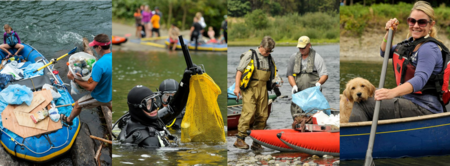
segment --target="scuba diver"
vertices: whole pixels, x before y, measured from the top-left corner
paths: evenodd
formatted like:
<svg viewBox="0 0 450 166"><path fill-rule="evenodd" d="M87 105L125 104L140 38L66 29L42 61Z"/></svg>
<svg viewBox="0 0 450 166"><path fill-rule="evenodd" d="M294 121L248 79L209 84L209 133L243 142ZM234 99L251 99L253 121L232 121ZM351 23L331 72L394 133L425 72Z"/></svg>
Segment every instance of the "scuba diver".
<svg viewBox="0 0 450 166"><path fill-rule="evenodd" d="M121 131L117 139L122 143L137 144L137 146L158 148L159 147L176 146L177 138L171 135L169 131L166 129L165 125L174 120L182 111L185 107L188 99L189 91L189 81L192 74L196 74L201 72L200 67L195 66L185 71L177 92L173 95L167 103L167 106L162 107L161 95L157 93L153 93L149 88L139 85L130 90L127 98L128 102L129 112L120 118L117 122Z"/></svg>
<svg viewBox="0 0 450 166"><path fill-rule="evenodd" d="M165 107L167 106L173 97L174 95L178 90L178 83L176 80L172 79L166 79L160 84L159 89L159 93L161 96L162 106ZM165 124L167 128L177 129L181 129L181 123L183 118L186 111L185 108L184 108L180 114L174 119Z"/></svg>

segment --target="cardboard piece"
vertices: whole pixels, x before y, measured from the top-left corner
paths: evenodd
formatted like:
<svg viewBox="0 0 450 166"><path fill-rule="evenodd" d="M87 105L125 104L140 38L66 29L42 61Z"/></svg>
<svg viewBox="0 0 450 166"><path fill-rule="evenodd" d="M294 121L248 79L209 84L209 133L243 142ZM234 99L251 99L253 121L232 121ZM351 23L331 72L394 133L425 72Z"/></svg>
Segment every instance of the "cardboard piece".
<svg viewBox="0 0 450 166"><path fill-rule="evenodd" d="M48 121L47 130L44 130L36 128L19 125L18 119L15 117L14 109L18 106L8 105L2 113L2 122L4 127L18 135L24 138L25 138L41 134L50 132L55 131L62 128L62 125L60 121L56 122L51 121L48 117L46 120ZM45 102L34 109L30 112L31 114L36 112L42 109L50 103L44 104L47 102L47 98L50 97L49 101L51 101L51 93L49 90L44 90L40 91L46 100ZM30 121L34 124L29 116L29 112L26 120ZM43 123L43 121L42 121L38 123L40 125L39 123Z"/></svg>
<svg viewBox="0 0 450 166"><path fill-rule="evenodd" d="M48 117L43 120L38 122L39 123L34 123L30 116L31 115L33 114L21 112L16 111L13 111L15 115L16 119L19 124L19 125L24 126L35 128L39 129L44 130L46 131L48 128L48 126L50 118L48 118Z"/></svg>
<svg viewBox="0 0 450 166"><path fill-rule="evenodd" d="M34 98L38 96L42 96L44 100L41 104L37 106L32 110L27 112L26 110L30 108L25 105L26 106L21 105L16 107L13 111L15 115L16 119L19 124L20 125L30 127L39 128L37 129L47 130L48 128L48 119L46 119L35 124L32 120L30 116L30 114L36 113L37 112L43 109L49 105L53 98L52 99L51 91L49 90L43 90L41 91L33 92L33 98L32 103L34 100ZM32 106L33 102L30 106ZM21 107L23 108L18 108Z"/></svg>
<svg viewBox="0 0 450 166"><path fill-rule="evenodd" d="M17 106L14 110L14 112L21 112L28 113L30 112L45 101L47 100L42 96L41 91L38 92L34 92L33 94L33 98L31 103L30 106L24 103L21 105Z"/></svg>

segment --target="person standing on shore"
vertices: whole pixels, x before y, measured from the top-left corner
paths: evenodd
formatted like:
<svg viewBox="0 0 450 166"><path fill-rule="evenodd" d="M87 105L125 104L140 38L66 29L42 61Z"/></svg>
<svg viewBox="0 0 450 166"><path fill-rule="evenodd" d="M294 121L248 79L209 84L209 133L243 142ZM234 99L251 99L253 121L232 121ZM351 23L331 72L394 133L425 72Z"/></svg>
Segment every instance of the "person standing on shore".
<svg viewBox="0 0 450 166"><path fill-rule="evenodd" d="M312 48L309 37L305 36L301 36L298 41L297 47L299 50L299 52L292 54L288 62L287 73L288 81L292 87L292 94L296 93L305 89L315 86L320 86L326 82L328 78L327 69L324 61L322 57ZM294 118L294 114L303 113L303 110L298 106L292 102L291 105L291 114Z"/></svg>
<svg viewBox="0 0 450 166"><path fill-rule="evenodd" d="M246 131L250 129L250 121L254 116L253 129L259 129L261 130L265 128L268 115L268 91L272 91L272 81L275 77L276 73L276 68L275 63L270 53L272 52L275 47L275 41L269 36L265 36L257 49L248 51L242 54L235 78L235 88L234 93L239 99L239 94L242 94L243 106L241 116L239 120L237 138L234 147L242 149L248 149L249 147L245 142L245 137L249 136ZM251 148L253 150L261 150L263 149L261 145L253 141ZM250 68L254 69L249 70Z"/></svg>

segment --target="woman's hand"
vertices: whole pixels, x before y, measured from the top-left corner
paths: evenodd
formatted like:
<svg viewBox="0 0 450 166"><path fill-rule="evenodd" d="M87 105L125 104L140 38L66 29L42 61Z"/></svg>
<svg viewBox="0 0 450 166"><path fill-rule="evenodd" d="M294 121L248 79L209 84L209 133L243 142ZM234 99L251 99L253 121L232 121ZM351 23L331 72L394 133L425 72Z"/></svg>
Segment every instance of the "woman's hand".
<svg viewBox="0 0 450 166"><path fill-rule="evenodd" d="M385 28L386 31L388 31L390 27L393 27L393 30L396 31L397 29L398 23L399 23L397 19L396 18L392 18L394 19L389 19L391 20L387 21Z"/></svg>
<svg viewBox="0 0 450 166"><path fill-rule="evenodd" d="M379 89L375 91L375 100L386 100L391 99L395 97L395 93L392 92L392 89L388 89L382 88L383 89Z"/></svg>

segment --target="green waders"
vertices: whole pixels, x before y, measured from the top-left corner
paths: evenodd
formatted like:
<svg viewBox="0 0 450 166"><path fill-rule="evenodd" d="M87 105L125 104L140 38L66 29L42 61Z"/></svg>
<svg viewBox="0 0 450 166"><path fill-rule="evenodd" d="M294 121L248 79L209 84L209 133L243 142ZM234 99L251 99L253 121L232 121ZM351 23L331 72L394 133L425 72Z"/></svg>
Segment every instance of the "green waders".
<svg viewBox="0 0 450 166"><path fill-rule="evenodd" d="M248 136L246 131L250 129L250 121L254 115L253 129L264 129L266 125L266 121L268 117L268 94L266 85L270 78L271 71L255 70L252 77L253 81L250 81L248 89L242 91L243 105L241 116L239 120L238 129L238 136L242 138Z"/></svg>

